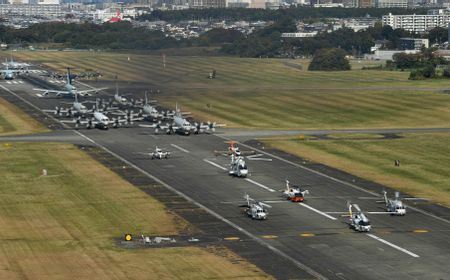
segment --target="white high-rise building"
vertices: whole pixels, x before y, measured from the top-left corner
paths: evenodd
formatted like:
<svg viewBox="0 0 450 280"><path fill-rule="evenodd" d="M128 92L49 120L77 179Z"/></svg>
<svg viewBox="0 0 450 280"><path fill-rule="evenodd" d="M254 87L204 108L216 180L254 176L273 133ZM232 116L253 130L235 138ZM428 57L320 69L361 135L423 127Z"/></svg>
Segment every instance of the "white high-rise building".
<svg viewBox="0 0 450 280"><path fill-rule="evenodd" d="M383 25L389 25L394 29L398 29L400 28L408 31L421 33L426 32L436 27L447 27L450 21L450 15L443 14L433 15L392 15L391 13L382 17L382 21Z"/></svg>
<svg viewBox="0 0 450 280"><path fill-rule="evenodd" d="M43 5L57 5L61 4L61 0L38 0L38 4Z"/></svg>
<svg viewBox="0 0 450 280"><path fill-rule="evenodd" d="M378 8L408 8L408 0L376 0L375 2L375 6Z"/></svg>

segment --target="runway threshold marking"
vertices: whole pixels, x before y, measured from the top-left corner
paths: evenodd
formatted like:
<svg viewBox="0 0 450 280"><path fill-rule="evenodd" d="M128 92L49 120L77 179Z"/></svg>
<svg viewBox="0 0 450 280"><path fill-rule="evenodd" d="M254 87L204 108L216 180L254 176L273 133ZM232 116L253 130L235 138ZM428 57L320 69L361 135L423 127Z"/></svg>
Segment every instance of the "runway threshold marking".
<svg viewBox="0 0 450 280"><path fill-rule="evenodd" d="M334 217L330 215L329 215L326 213L321 211L306 204L302 203L301 204L297 204L299 205L306 208L311 210L319 214L332 220L336 220L338 219Z"/></svg>
<svg viewBox="0 0 450 280"><path fill-rule="evenodd" d="M238 237L225 237L224 240L231 241L236 241L241 239Z"/></svg>
<svg viewBox="0 0 450 280"><path fill-rule="evenodd" d="M419 258L420 256L408 250L394 244L379 237L372 234L365 234L368 236L389 246L402 252L416 258Z"/></svg>
<svg viewBox="0 0 450 280"><path fill-rule="evenodd" d="M270 192L274 192L276 191L266 186L251 179L247 178L245 180L257 186L267 190Z"/></svg>
<svg viewBox="0 0 450 280"><path fill-rule="evenodd" d="M275 235L274 235L263 235L262 237L266 239L274 239L279 237Z"/></svg>
<svg viewBox="0 0 450 280"><path fill-rule="evenodd" d="M213 162L206 159L204 159L204 161L214 166L223 170L227 170L226 168L218 164Z"/></svg>
<svg viewBox="0 0 450 280"><path fill-rule="evenodd" d="M429 232L429 230L421 229L417 229L412 232L417 233L425 233Z"/></svg>
<svg viewBox="0 0 450 280"><path fill-rule="evenodd" d="M171 146L177 149L186 153L191 153L189 151L179 146L174 144L170 144Z"/></svg>

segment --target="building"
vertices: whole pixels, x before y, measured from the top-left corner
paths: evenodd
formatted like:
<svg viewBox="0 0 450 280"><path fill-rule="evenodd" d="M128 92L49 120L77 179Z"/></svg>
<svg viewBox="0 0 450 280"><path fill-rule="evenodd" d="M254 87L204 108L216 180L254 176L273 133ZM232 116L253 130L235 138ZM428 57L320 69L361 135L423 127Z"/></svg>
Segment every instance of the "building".
<svg viewBox="0 0 450 280"><path fill-rule="evenodd" d="M401 28L408 31L422 33L426 32L436 27L446 27L450 21L450 15L445 14L431 15L392 15L391 13L382 17L382 21L383 25L388 25L395 29Z"/></svg>
<svg viewBox="0 0 450 280"><path fill-rule="evenodd" d="M225 8L226 6L226 0L189 0L189 6L192 8Z"/></svg>
<svg viewBox="0 0 450 280"><path fill-rule="evenodd" d="M375 7L378 8L408 8L408 0L376 0L375 3Z"/></svg>
<svg viewBox="0 0 450 280"><path fill-rule="evenodd" d="M282 33L281 36L283 38L301 38L312 37L316 36L318 32L316 31L314 32L305 32L287 33Z"/></svg>
<svg viewBox="0 0 450 280"><path fill-rule="evenodd" d="M365 54L364 57L365 59L372 60L392 60L394 54L398 53L415 54L420 52L416 50L402 50L404 51L398 50L377 50L373 53L375 54Z"/></svg>
<svg viewBox="0 0 450 280"><path fill-rule="evenodd" d="M373 3L372 0L358 0L358 7L361 8L369 8L373 7Z"/></svg>
<svg viewBox="0 0 450 280"><path fill-rule="evenodd" d="M421 50L423 47L428 48L429 48L429 41L428 39L416 38L400 38L399 44L399 48L402 50Z"/></svg>
<svg viewBox="0 0 450 280"><path fill-rule="evenodd" d="M7 15L30 16L43 16L52 18L65 16L65 13L61 9L61 5L54 5L32 4L4 4L0 6L0 15Z"/></svg>

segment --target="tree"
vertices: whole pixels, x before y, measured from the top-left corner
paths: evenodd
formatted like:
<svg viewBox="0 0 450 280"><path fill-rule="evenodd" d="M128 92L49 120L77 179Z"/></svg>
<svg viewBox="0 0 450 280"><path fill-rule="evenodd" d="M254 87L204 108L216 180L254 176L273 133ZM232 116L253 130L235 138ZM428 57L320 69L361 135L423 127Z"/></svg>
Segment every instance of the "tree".
<svg viewBox="0 0 450 280"><path fill-rule="evenodd" d="M350 66L349 62L345 57L346 54L344 50L335 48L330 48L326 49L320 49L315 53L313 58L308 68L309 71L337 71L350 70Z"/></svg>

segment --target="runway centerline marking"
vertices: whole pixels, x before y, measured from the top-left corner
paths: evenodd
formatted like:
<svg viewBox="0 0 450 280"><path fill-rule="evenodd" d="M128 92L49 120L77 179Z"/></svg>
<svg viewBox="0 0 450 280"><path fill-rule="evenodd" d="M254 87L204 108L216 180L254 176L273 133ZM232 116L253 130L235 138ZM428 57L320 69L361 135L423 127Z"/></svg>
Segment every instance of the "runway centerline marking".
<svg viewBox="0 0 450 280"><path fill-rule="evenodd" d="M170 144L171 146L177 149L186 153L191 153L189 151L179 146L174 144Z"/></svg>
<svg viewBox="0 0 450 280"><path fill-rule="evenodd" d="M241 146L249 148L266 155L299 168L310 172L320 176L334 181L342 184L369 194L375 197L379 197L379 195L369 190L367 190L354 184L338 179L307 167L293 162L276 155L270 153L251 146L238 141L237 143ZM436 219L446 223L450 223L450 221L442 217L437 216L431 213L421 209L412 206L408 206L408 208L425 215ZM232 139L226 136L216 135L216 137L227 140L227 141L231 141Z"/></svg>
<svg viewBox="0 0 450 280"><path fill-rule="evenodd" d="M306 204L302 203L300 204L299 205L309 209L319 214L332 220L336 220L338 219L334 217L330 215L329 215L326 213L321 211Z"/></svg>
<svg viewBox="0 0 450 280"><path fill-rule="evenodd" d="M251 179L247 178L245 180L255 185L267 190L271 192L275 192L276 191L266 186Z"/></svg>
<svg viewBox="0 0 450 280"><path fill-rule="evenodd" d="M309 273L319 279L328 279L325 276L279 249L267 243L262 239L258 237L212 210L204 205L191 198L191 197L180 191L153 175L134 164L100 144L78 131L72 129L72 131L101 148L108 153L150 178L177 194L186 199L186 200L203 209L214 217L231 226L247 236L254 240L260 245L266 247L274 253L293 263L297 267ZM4 90L17 97L37 110L41 110L40 108L15 93L2 85L0 85ZM47 116L56 121L56 119L44 112ZM65 124L61 124L67 128L69 127Z"/></svg>
<svg viewBox="0 0 450 280"><path fill-rule="evenodd" d="M224 167L218 164L213 162L206 159L204 159L204 161L216 167L226 171L227 169Z"/></svg>
<svg viewBox="0 0 450 280"><path fill-rule="evenodd" d="M372 234L365 234L368 236L385 244L400 251L409 255L416 258L419 258L420 256L408 250L396 245L381 238Z"/></svg>

